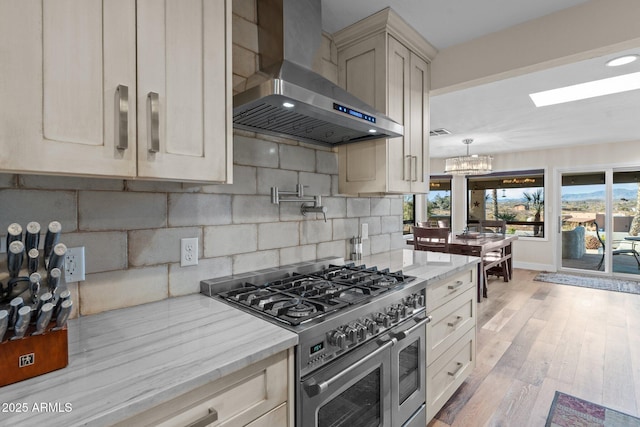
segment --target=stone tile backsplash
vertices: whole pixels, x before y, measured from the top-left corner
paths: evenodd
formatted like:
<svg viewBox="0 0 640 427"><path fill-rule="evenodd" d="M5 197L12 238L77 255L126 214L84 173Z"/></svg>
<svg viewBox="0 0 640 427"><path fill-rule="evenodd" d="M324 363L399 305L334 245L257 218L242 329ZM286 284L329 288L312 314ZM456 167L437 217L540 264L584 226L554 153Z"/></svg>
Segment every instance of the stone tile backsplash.
<svg viewBox="0 0 640 427"><path fill-rule="evenodd" d="M370 239L364 242L364 254L381 252L393 247L402 247L402 200L400 196L380 197L346 197L334 194L331 183L336 171L337 153L321 148L316 149L292 145L292 141L278 143L264 140L245 131L235 137L240 140L248 152L261 152L265 145L274 151L267 168L261 160L252 161L250 165L234 165L234 185L200 185L173 183L113 180L66 177L52 177L0 174L0 205L4 207L0 223L3 231L12 222L26 223L33 220L46 224L52 220L61 220L63 227L62 241L70 247L85 246L87 280L70 286L76 297L81 316L158 300L167 297L199 292L199 280L336 255L349 258L351 237L358 234L363 223L369 224ZM327 222L318 214L302 216L300 212L301 203L285 202L275 206L270 199L270 187L276 185L285 190L294 190L297 183L309 185L304 191L309 195L320 194L327 209ZM199 266L179 267L180 238L199 237Z"/></svg>

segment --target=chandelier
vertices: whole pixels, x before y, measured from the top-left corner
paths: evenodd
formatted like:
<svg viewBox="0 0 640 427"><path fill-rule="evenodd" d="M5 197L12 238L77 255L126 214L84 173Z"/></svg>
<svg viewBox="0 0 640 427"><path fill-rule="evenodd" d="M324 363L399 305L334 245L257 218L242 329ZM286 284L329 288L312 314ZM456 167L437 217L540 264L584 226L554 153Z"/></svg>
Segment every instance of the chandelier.
<svg viewBox="0 0 640 427"><path fill-rule="evenodd" d="M461 142L467 146L467 154L463 156L448 158L446 159L445 168L445 173L459 175L478 175L490 173L492 170L492 157L488 155L469 155L469 146L473 141L473 139L465 139Z"/></svg>

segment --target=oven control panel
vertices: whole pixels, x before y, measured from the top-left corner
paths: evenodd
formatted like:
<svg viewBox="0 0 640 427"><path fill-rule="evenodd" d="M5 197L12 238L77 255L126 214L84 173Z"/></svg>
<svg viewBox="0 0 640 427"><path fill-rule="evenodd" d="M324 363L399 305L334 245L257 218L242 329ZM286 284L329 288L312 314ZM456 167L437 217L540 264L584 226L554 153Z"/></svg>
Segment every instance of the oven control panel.
<svg viewBox="0 0 640 427"><path fill-rule="evenodd" d="M425 307L425 292L422 288L420 291L397 297L387 304L371 308L352 320L339 323L324 333L319 333L316 339L300 343L300 353L301 367L304 372L315 369L355 347L370 340L421 313Z"/></svg>

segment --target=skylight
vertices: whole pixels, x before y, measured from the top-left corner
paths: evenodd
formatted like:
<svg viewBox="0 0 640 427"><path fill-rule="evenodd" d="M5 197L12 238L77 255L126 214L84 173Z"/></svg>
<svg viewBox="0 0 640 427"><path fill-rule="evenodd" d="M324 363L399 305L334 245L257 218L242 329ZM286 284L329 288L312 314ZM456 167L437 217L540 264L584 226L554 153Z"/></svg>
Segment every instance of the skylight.
<svg viewBox="0 0 640 427"><path fill-rule="evenodd" d="M540 107L558 104L618 93L640 89L640 72L632 73L604 79L568 86L550 90L534 93L529 95L536 107Z"/></svg>

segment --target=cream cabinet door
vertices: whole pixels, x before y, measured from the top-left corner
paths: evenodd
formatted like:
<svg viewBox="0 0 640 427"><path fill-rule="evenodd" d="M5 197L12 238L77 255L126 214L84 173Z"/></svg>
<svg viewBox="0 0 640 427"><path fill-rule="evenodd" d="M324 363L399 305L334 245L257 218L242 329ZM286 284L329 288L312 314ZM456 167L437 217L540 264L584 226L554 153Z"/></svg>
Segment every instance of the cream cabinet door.
<svg viewBox="0 0 640 427"><path fill-rule="evenodd" d="M430 173L429 162L429 132L430 128L429 117L429 68L427 63L415 54L410 53L410 123L409 136L410 165L409 178L411 184L410 193L429 193L429 177Z"/></svg>
<svg viewBox="0 0 640 427"><path fill-rule="evenodd" d="M231 52L231 0L137 0L138 21L137 46L138 78L138 177L148 178L224 182L231 182L232 155L231 90L230 56Z"/></svg>
<svg viewBox="0 0 640 427"><path fill-rule="evenodd" d="M411 118L410 87L411 67L410 63L411 59L410 51L393 37L388 37L388 80L387 84L388 96L388 103L387 116L404 126L405 131L403 137L388 139L387 152L389 166L388 177L388 190L394 192L407 193L411 192L412 166L413 160L411 150Z"/></svg>
<svg viewBox="0 0 640 427"><path fill-rule="evenodd" d="M135 132L136 127L135 106L136 81L135 32L135 0L0 0L0 171L7 172L52 173L132 177L136 175Z"/></svg>

